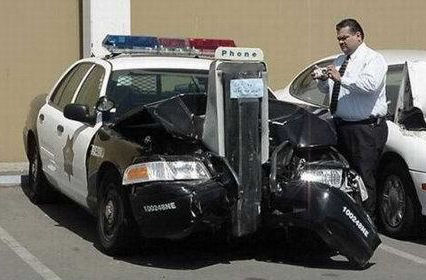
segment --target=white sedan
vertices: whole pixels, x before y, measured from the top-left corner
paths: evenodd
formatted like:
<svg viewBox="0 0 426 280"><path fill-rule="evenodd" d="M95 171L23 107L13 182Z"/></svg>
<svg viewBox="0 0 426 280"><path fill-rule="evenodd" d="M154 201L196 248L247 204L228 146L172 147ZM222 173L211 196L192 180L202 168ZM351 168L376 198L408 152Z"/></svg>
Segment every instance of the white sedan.
<svg viewBox="0 0 426 280"><path fill-rule="evenodd" d="M402 238L418 233L422 227L422 216L426 216L426 125L425 121L426 105L426 80L421 78L426 76L426 51L394 50L380 50L388 64L388 71L386 79L386 91L388 103L388 120L389 134L385 149L382 155L378 171L378 212L383 230L391 236ZM328 94L321 93L318 89L316 83L310 76L314 65L321 67L331 64L338 55L334 55L317 61L306 68L294 78L288 86L275 92L276 98L289 102L313 106L327 109L330 101Z"/></svg>

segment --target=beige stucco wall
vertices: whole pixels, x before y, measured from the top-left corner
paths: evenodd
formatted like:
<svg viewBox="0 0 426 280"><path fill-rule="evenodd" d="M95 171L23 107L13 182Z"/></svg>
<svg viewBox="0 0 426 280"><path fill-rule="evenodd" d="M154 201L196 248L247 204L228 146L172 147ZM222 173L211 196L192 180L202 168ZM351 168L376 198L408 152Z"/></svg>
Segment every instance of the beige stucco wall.
<svg viewBox="0 0 426 280"><path fill-rule="evenodd" d="M79 0L0 0L0 103L0 162L19 161L25 160L22 136L22 130L31 99L38 94L47 93L62 71L73 61L79 58L80 54L79 38Z"/></svg>
<svg viewBox="0 0 426 280"><path fill-rule="evenodd" d="M163 0L159 1L131 0L131 28L133 34L144 34L168 36L226 38L233 38L239 46L260 47L264 50L270 73L270 84L274 89L283 88L300 69L317 58L338 52L334 27L337 21L346 17L358 18L366 32L366 40L369 45L376 48L406 48L421 49L426 47L426 38L423 34L423 28L426 24L426 1L422 0L274 0L178 0ZM0 162L25 160L22 141L22 129L30 101L35 95L48 92L54 82L65 68L80 56L79 9L79 0L0 0L0 86Z"/></svg>
<svg viewBox="0 0 426 280"><path fill-rule="evenodd" d="M377 48L426 48L426 38L422 30L426 24L426 1L422 0L295 0L241 0L237 1L221 0L183 0L141 1L133 0L131 10L132 34L146 34L189 37L194 36L220 38L233 38L239 46L259 47L263 49L269 68L270 85L275 89L282 88L308 63L316 59L339 51L335 37L335 24L343 18L352 17L359 20L366 32L366 42L371 46Z"/></svg>

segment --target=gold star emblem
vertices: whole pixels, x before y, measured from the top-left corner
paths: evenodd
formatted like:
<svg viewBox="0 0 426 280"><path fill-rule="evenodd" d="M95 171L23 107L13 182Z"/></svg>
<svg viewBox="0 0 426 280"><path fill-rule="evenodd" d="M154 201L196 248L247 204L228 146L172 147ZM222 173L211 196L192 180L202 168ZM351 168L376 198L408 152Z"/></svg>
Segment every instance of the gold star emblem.
<svg viewBox="0 0 426 280"><path fill-rule="evenodd" d="M74 137L70 138L68 135L67 138L66 143L62 150L63 151L64 161L64 170L68 177L70 181L70 178L73 174L73 157L74 159L73 145Z"/></svg>

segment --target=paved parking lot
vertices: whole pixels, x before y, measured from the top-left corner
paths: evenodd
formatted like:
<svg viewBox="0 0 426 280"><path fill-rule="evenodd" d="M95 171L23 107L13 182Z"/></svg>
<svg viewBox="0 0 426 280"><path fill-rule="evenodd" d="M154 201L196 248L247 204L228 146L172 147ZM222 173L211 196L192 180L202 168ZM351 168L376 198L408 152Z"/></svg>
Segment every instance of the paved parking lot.
<svg viewBox="0 0 426 280"><path fill-rule="evenodd" d="M352 279L424 279L426 271L426 233L419 240L401 241L382 236L382 244L376 251L367 268L363 270L357 270L349 266L344 257L323 255L313 242L308 242L303 238L296 244L288 246L265 241L254 244L230 248L223 244L208 241L158 242L151 244L145 249L136 249L130 257L112 258L101 253L96 247L95 220L77 205L65 199L51 205L36 206L30 203L19 186L10 184L9 186L0 186L0 279L175 279Z"/></svg>

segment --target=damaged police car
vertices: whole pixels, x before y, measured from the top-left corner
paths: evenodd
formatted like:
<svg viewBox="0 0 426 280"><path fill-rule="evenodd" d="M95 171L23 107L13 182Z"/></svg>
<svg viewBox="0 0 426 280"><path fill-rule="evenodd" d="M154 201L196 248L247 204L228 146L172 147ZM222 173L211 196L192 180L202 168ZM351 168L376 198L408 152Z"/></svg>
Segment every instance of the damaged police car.
<svg viewBox="0 0 426 280"><path fill-rule="evenodd" d="M295 105L268 98L267 73L261 49L235 48L233 41L196 39L187 40L149 37L107 36L103 44L112 52L108 57L83 59L72 65L62 76L47 97L39 97L33 101L24 132L24 141L30 165L30 181L24 190L34 204L52 200L53 189L59 190L97 217L97 230L100 248L108 254L123 252L130 242L140 237L147 239L152 238L180 239L199 231L215 232L237 238L251 235L263 228L301 227L314 231L331 247L358 265L366 264L380 243L375 227L360 205L367 196L361 178L349 167L347 162L333 147L336 142L335 133L329 123Z"/></svg>

